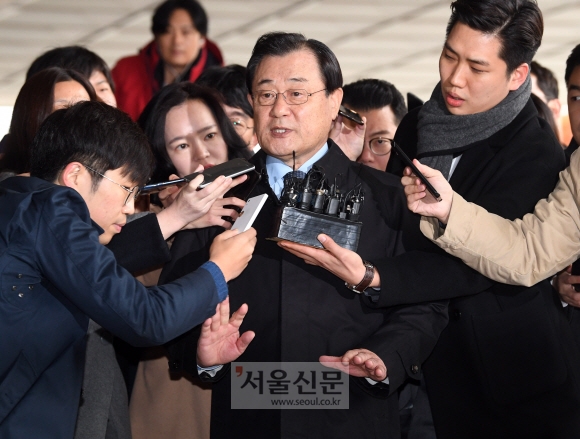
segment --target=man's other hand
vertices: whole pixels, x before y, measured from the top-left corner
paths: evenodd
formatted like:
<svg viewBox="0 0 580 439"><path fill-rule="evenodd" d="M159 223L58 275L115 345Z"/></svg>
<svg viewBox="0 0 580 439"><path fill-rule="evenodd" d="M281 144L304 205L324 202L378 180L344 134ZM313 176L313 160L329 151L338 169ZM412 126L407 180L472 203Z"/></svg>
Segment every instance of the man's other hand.
<svg viewBox="0 0 580 439"><path fill-rule="evenodd" d="M366 349L354 349L346 352L342 357L328 356L322 356L318 359L323 366L337 369L356 377L364 377L369 378L375 381L382 381L386 379L387 375L387 369L383 361L374 353Z"/></svg>
<svg viewBox="0 0 580 439"><path fill-rule="evenodd" d="M197 351L197 364L201 367L207 367L229 363L237 359L246 349L255 336L254 331L247 331L240 336L239 329L248 310L247 304L244 304L230 317L229 297L216 306L216 314L204 322L201 329L201 335L198 342Z"/></svg>

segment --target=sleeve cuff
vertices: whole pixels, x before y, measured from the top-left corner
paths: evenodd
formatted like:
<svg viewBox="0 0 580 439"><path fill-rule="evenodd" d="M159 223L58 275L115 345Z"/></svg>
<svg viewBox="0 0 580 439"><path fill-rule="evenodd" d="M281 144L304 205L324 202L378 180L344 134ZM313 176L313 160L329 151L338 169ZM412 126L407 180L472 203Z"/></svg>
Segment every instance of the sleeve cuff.
<svg viewBox="0 0 580 439"><path fill-rule="evenodd" d="M367 377L365 378L370 385L375 385L379 382ZM389 385L389 378L388 376L385 378L386 379L380 382L387 385Z"/></svg>
<svg viewBox="0 0 580 439"><path fill-rule="evenodd" d="M198 365L197 366L197 371L199 376L203 373L204 373L208 375L212 378L223 368L223 365L219 365L207 367L202 367Z"/></svg>
<svg viewBox="0 0 580 439"><path fill-rule="evenodd" d="M213 278L216 285L218 296L220 302L226 299L228 295L228 287L222 272L220 268L212 261L205 262L200 268L202 268L209 272Z"/></svg>

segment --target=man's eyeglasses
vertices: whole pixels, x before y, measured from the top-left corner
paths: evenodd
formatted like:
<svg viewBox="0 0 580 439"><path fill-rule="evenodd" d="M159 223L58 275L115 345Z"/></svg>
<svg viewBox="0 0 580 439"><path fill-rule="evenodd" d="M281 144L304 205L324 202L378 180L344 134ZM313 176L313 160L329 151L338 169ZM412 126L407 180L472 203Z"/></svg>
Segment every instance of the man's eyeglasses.
<svg viewBox="0 0 580 439"><path fill-rule="evenodd" d="M120 187L124 190L128 192L128 194L124 202L125 206L132 198L136 200L139 195L140 191L140 187L136 186L132 188L127 187L116 182L110 178L88 166L84 165L87 169L100 176L106 179Z"/></svg>
<svg viewBox="0 0 580 439"><path fill-rule="evenodd" d="M369 147L372 153L378 156L383 156L388 154L391 152L392 144L392 139L380 137L377 138L374 138L369 141Z"/></svg>
<svg viewBox="0 0 580 439"><path fill-rule="evenodd" d="M236 132L241 136L242 135L248 130L246 129L251 129L255 128L252 126L248 126L242 119L236 118L231 118L230 120L232 123Z"/></svg>
<svg viewBox="0 0 580 439"><path fill-rule="evenodd" d="M290 89L283 92L277 92L270 90L258 90L253 96L254 101L263 106L270 106L274 105L279 95L282 96L288 105L298 105L306 103L308 101L308 97L312 95L327 90L323 89L310 93L303 89Z"/></svg>

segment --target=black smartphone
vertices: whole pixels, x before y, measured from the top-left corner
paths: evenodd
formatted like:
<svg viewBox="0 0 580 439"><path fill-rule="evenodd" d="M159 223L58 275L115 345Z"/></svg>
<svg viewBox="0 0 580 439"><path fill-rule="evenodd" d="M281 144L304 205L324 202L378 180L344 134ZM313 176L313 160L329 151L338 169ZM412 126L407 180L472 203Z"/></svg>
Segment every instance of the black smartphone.
<svg viewBox="0 0 580 439"><path fill-rule="evenodd" d="M339 111L338 114L343 116L352 121L360 125L364 125L364 121L363 121L361 116L355 111L347 108L342 105L339 107Z"/></svg>
<svg viewBox="0 0 580 439"><path fill-rule="evenodd" d="M580 259L579 259L572 264L571 274L575 276L576 276L580 275ZM578 292L580 291L580 284L573 284L574 289Z"/></svg>
<svg viewBox="0 0 580 439"><path fill-rule="evenodd" d="M255 170L255 166L251 164L245 159L237 158L207 169L200 173L193 173L182 178L165 182L150 184L141 188L140 194L150 194L159 192L164 189L171 186L183 186L201 174L204 176L203 182L199 185L198 190L202 189L214 181L218 177L222 175L224 176L233 178Z"/></svg>
<svg viewBox="0 0 580 439"><path fill-rule="evenodd" d="M244 182L232 188L224 194L224 198L236 197L244 201L247 201L250 195L257 184L261 179L262 175L255 170L248 173L248 179ZM242 209L237 206L229 205L225 205L224 208L231 208L235 210L240 213ZM233 224L234 220L231 216L224 216L223 219Z"/></svg>
<svg viewBox="0 0 580 439"><path fill-rule="evenodd" d="M257 184L261 179L261 174L254 170L249 172L247 180L240 184L232 188L224 194L224 198L235 197L247 201L251 193Z"/></svg>
<svg viewBox="0 0 580 439"><path fill-rule="evenodd" d="M440 195L413 163L411 159L406 155L399 145L392 141L392 147L395 151L395 152L401 159L405 164L405 165L410 167L415 175L417 176L426 187L429 192L433 195L438 202L443 201Z"/></svg>

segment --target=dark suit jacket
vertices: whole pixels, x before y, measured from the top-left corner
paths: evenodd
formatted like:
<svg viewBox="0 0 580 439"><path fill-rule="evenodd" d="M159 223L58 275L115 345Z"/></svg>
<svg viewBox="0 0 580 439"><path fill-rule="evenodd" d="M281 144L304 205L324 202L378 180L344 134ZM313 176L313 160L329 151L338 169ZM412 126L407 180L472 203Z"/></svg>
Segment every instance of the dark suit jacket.
<svg viewBox="0 0 580 439"><path fill-rule="evenodd" d="M199 270L173 285L146 288L136 281L132 275L118 266L113 254L97 241L102 230L92 222L84 200L73 189L57 186L33 177L14 177L0 182L0 318L0 437L12 438L55 437L61 438L73 436L80 395L86 335L89 317L104 327L135 345L160 344L191 328L213 313L218 300L218 285L225 291L225 282L215 282L212 268Z"/></svg>
<svg viewBox="0 0 580 439"><path fill-rule="evenodd" d="M269 198L254 224L258 234L258 242L252 260L243 273L229 284L232 310L247 302L250 310L240 330L254 330L257 336L239 361L264 362L281 361L300 361L317 362L321 354L340 356L351 348L366 348L378 354L387 366L390 385L372 387L363 379L350 379L350 410L230 410L230 371L221 372L222 378L213 385L211 430L213 438L249 437L256 438L293 437L346 437L369 438L398 437L398 416L397 389L408 377L417 378L423 360L428 356L440 332L447 322L446 305L440 303L372 310L364 306L365 299L346 288L343 281L321 268L308 265L268 240L279 203L269 186L266 176L252 194L269 193ZM316 164L324 169L329 180L340 174L339 182L342 189L352 189L360 181L363 185L365 201L361 216L363 225L358 252L365 260L402 253L401 223L408 214L398 180L389 175L350 161L334 143L329 140L329 152ZM161 282L189 271L207 257L207 248L216 231L206 230L180 232L172 246L172 261L165 267ZM171 347L174 368L184 367L195 373L195 351L198 338L194 335ZM265 153L260 151L253 159L258 169L265 169Z"/></svg>
<svg viewBox="0 0 580 439"><path fill-rule="evenodd" d="M411 261L383 263L380 270L382 282L381 304L407 303L409 295L416 301L450 298L450 323L443 332L430 359L425 363L424 370L438 439L461 438L568 437L568 433L579 436L580 402L578 353L561 308L557 306L548 281L529 288L497 284L480 276L456 259L456 268L450 265L450 256L441 255L431 246L432 253L416 253ZM479 142L464 152L450 180L454 190L470 201L506 218L513 219L532 211L536 202L550 193L564 164L563 152L547 124L538 118L531 99L513 122L489 138ZM396 140L410 157L416 157L418 109L406 115L397 131ZM392 157L387 170L401 175L403 165L397 157ZM394 280L385 286L385 279Z"/></svg>

